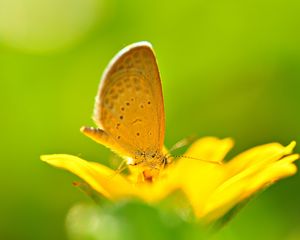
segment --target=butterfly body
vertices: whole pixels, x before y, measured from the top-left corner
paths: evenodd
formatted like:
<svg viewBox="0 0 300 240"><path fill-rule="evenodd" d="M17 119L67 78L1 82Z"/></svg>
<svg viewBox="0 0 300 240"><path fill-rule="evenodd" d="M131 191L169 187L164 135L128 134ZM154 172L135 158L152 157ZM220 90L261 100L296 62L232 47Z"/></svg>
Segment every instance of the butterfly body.
<svg viewBox="0 0 300 240"><path fill-rule="evenodd" d="M155 56L151 45L146 42L140 42L127 46L117 54L109 64L102 77L95 103L93 118L98 128L84 127L82 129L83 133L100 143L108 147L128 161L127 164L137 167L146 180L158 174L161 169L165 167L167 163L163 148L165 125L165 121L162 90L160 78Z"/></svg>

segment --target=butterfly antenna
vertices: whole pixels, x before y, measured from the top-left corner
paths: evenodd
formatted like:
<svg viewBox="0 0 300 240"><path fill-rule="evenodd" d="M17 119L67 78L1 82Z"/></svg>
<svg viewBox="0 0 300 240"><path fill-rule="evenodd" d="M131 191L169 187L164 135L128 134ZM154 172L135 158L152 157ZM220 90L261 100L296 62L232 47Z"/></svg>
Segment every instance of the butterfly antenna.
<svg viewBox="0 0 300 240"><path fill-rule="evenodd" d="M193 157L184 155L180 155L178 156L173 156L171 157L178 158L183 158L197 160L208 163L218 165L222 165L222 162L217 161L213 161L200 158Z"/></svg>

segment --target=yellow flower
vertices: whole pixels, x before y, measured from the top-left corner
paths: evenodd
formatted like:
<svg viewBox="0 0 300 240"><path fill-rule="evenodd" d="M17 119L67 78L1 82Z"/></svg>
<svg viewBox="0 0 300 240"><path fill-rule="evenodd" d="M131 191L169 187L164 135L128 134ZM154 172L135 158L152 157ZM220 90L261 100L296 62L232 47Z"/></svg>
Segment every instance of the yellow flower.
<svg viewBox="0 0 300 240"><path fill-rule="evenodd" d="M134 173L128 175L118 174L113 170L99 163L86 161L74 156L63 154L45 155L40 158L51 165L68 170L81 178L95 190L107 198L115 201L124 198L133 197L137 197L147 202L152 203L158 202L177 190L181 190L185 194L197 217L207 222L213 221L221 217L237 204L269 185L282 178L295 174L297 169L293 162L299 158L299 154L292 154L292 151L295 146L295 141L285 147L278 143L273 143L267 144L253 148L238 155L228 162L224 162L224 157L233 146L233 142L230 138L220 139L212 137L206 137L196 141L188 150L185 155L198 159L200 160L186 158L182 157L163 170L157 179L152 182L140 182ZM203 161L201 159L212 161L217 164L214 164Z"/></svg>

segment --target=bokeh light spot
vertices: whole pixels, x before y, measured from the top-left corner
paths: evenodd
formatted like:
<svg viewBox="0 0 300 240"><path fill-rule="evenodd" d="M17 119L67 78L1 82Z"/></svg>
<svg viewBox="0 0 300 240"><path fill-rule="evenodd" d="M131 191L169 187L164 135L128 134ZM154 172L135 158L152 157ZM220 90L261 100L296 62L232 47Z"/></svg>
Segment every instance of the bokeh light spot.
<svg viewBox="0 0 300 240"><path fill-rule="evenodd" d="M79 42L102 18L104 13L104 2L96 0L46 0L42 1L36 0L0 0L0 41L9 46L24 51L29 52L40 53L58 51L68 48Z"/></svg>

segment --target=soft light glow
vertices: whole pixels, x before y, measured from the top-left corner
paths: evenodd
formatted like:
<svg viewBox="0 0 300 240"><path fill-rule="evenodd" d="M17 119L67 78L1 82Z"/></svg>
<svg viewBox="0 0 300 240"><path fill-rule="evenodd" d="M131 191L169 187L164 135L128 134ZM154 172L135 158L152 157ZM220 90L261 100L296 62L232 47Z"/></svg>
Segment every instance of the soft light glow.
<svg viewBox="0 0 300 240"><path fill-rule="evenodd" d="M70 47L76 43L88 33L91 29L101 18L104 14L104 10L103 1L93 0L80 0L76 1L70 0L46 0L42 1L34 0L0 0L0 38L5 44L23 51L34 52L43 52L56 51Z"/></svg>

